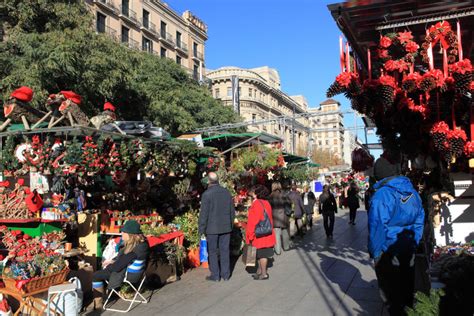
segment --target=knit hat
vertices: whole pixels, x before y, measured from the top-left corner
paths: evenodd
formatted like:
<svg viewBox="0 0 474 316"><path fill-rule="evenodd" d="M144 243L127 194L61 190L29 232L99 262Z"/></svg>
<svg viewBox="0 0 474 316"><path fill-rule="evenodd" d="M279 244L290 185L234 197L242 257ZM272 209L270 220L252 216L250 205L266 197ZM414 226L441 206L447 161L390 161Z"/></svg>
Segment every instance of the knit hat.
<svg viewBox="0 0 474 316"><path fill-rule="evenodd" d="M386 158L382 157L381 157L376 160L374 167L374 176L376 179L378 181L385 178L397 175L399 175L401 171L400 169L400 165L397 163L391 164Z"/></svg>
<svg viewBox="0 0 474 316"><path fill-rule="evenodd" d="M72 91L60 91L61 94L64 95L65 98L70 100L76 104L79 105L81 102L81 96Z"/></svg>
<svg viewBox="0 0 474 316"><path fill-rule="evenodd" d="M112 103L108 102L107 101L104 105L103 110L105 111L107 110L112 111L114 112L116 108L115 107Z"/></svg>
<svg viewBox="0 0 474 316"><path fill-rule="evenodd" d="M137 221L133 220L128 220L121 229L121 232L131 234L142 234L141 227L140 229L140 225Z"/></svg>
<svg viewBox="0 0 474 316"><path fill-rule="evenodd" d="M15 98L18 100L25 102L29 102L32 100L33 96L33 91L31 88L24 86L21 87L12 92L10 96Z"/></svg>

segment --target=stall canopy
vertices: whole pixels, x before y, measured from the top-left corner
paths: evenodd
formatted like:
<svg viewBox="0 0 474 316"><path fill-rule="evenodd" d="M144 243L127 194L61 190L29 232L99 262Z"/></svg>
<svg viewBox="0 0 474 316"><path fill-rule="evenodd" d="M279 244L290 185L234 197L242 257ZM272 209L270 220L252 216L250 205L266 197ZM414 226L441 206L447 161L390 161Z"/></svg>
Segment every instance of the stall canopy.
<svg viewBox="0 0 474 316"><path fill-rule="evenodd" d="M473 1L409 0L355 0L327 5L338 26L352 46L360 63L367 69L367 47L376 47L380 37L380 33L403 28L410 30L415 37L416 42L423 42L426 27L441 20L450 20L455 21L459 20L462 28L463 48L465 55L473 60L474 54L474 48L472 44L474 25L474 8ZM442 54L434 54L435 59L442 60Z"/></svg>
<svg viewBox="0 0 474 316"><path fill-rule="evenodd" d="M204 145L207 146L216 148L224 154L232 150L245 146L257 144L275 144L280 143L284 140L276 136L262 132L257 133L228 133L211 136L203 139Z"/></svg>

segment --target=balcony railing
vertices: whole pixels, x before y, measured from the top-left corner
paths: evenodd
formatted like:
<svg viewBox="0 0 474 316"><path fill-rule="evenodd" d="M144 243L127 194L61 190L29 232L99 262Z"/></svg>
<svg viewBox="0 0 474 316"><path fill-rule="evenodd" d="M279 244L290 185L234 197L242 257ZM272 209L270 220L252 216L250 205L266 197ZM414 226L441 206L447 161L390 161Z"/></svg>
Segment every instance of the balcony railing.
<svg viewBox="0 0 474 316"><path fill-rule="evenodd" d="M137 13L134 11L126 7L122 7L121 14L120 12L119 17L123 18L134 24L139 24L139 22L137 18Z"/></svg>
<svg viewBox="0 0 474 316"><path fill-rule="evenodd" d="M118 41L119 39L116 30L112 29L111 27L101 24L97 26L97 28L96 32L99 33L106 34L112 38L113 40Z"/></svg>
<svg viewBox="0 0 474 316"><path fill-rule="evenodd" d="M156 26L155 24L148 20L146 20L142 18L141 21L142 24L141 27L142 30L145 30L153 34L154 35L158 35L157 31Z"/></svg>
<svg viewBox="0 0 474 316"><path fill-rule="evenodd" d="M117 6L116 7L112 0L94 0L93 2L97 4L101 7L106 10L112 11L114 14L118 14L119 12L119 10Z"/></svg>
<svg viewBox="0 0 474 316"><path fill-rule="evenodd" d="M175 45L173 37L170 33L165 31L164 29L160 29L159 38L162 41L171 45Z"/></svg>
<svg viewBox="0 0 474 316"><path fill-rule="evenodd" d="M187 54L188 54L188 49L186 43L185 43L181 41L177 41L176 44L175 49L181 50L183 52Z"/></svg>
<svg viewBox="0 0 474 316"><path fill-rule="evenodd" d="M138 41L134 40L129 38L127 42L123 42L121 43L129 48L137 50L140 50L140 46Z"/></svg>
<svg viewBox="0 0 474 316"><path fill-rule="evenodd" d="M204 60L203 55L201 52L195 51L193 53L193 58L198 59L202 61Z"/></svg>

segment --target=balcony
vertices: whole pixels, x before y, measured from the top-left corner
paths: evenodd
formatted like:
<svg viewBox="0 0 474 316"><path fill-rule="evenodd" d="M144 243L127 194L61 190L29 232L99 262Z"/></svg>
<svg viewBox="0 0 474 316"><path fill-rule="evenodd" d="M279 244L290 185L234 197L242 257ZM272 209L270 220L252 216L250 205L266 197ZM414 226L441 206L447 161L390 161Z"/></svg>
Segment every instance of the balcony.
<svg viewBox="0 0 474 316"><path fill-rule="evenodd" d="M158 36L157 30L155 24L149 21L150 20L144 20L142 17L141 22L140 30L147 32L152 35L154 36Z"/></svg>
<svg viewBox="0 0 474 316"><path fill-rule="evenodd" d="M125 41L121 43L129 48L136 50L140 50L140 47L139 42L129 38L128 41Z"/></svg>
<svg viewBox="0 0 474 316"><path fill-rule="evenodd" d="M140 24L138 18L137 20L137 16L136 12L128 8L124 7L123 6L119 16L121 18L125 21L130 23L134 25L138 25Z"/></svg>
<svg viewBox="0 0 474 316"><path fill-rule="evenodd" d="M93 3L97 4L99 7L107 11L111 12L116 15L120 14L119 13L119 8L114 5L113 0L93 0Z"/></svg>
<svg viewBox="0 0 474 316"><path fill-rule="evenodd" d="M159 40L163 43L170 45L171 47L175 47L175 45L174 40L172 35L164 30L165 29L160 29L159 38Z"/></svg>
<svg viewBox="0 0 474 316"><path fill-rule="evenodd" d="M115 41L119 41L119 38L116 31L108 26L106 26L102 24L99 25L97 30L96 33L100 34L106 34L110 37Z"/></svg>
<svg viewBox="0 0 474 316"><path fill-rule="evenodd" d="M201 52L195 51L193 53L193 59L197 60L204 61L203 54Z"/></svg>
<svg viewBox="0 0 474 316"><path fill-rule="evenodd" d="M178 52L179 51L187 56L188 54L188 50L187 46L184 42L180 41L178 42L176 42L176 44L175 48Z"/></svg>

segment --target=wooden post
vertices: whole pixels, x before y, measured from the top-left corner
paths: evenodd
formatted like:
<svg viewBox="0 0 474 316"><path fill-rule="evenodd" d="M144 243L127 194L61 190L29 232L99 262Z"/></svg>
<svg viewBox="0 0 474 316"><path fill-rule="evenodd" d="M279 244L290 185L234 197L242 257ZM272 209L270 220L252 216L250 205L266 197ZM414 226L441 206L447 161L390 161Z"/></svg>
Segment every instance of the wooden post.
<svg viewBox="0 0 474 316"><path fill-rule="evenodd" d="M50 125L49 123L48 128L51 128L58 124L60 122L64 119L65 119L66 116L64 115L62 115L58 120L54 121L54 117L53 117L51 122L50 120Z"/></svg>
<svg viewBox="0 0 474 316"><path fill-rule="evenodd" d="M2 131L10 124L11 120L12 119L8 118L7 119L0 127L0 132Z"/></svg>
<svg viewBox="0 0 474 316"><path fill-rule="evenodd" d="M25 116L23 114L21 117L24 127L26 130L30 130L30 127L28 122Z"/></svg>
<svg viewBox="0 0 474 316"><path fill-rule="evenodd" d="M52 113L52 111L50 111L44 115L41 119L32 126L32 129L34 129L40 124L46 120Z"/></svg>
<svg viewBox="0 0 474 316"><path fill-rule="evenodd" d="M72 116L71 112L67 112L67 115L71 125L72 126L76 125L74 124L74 120Z"/></svg>

